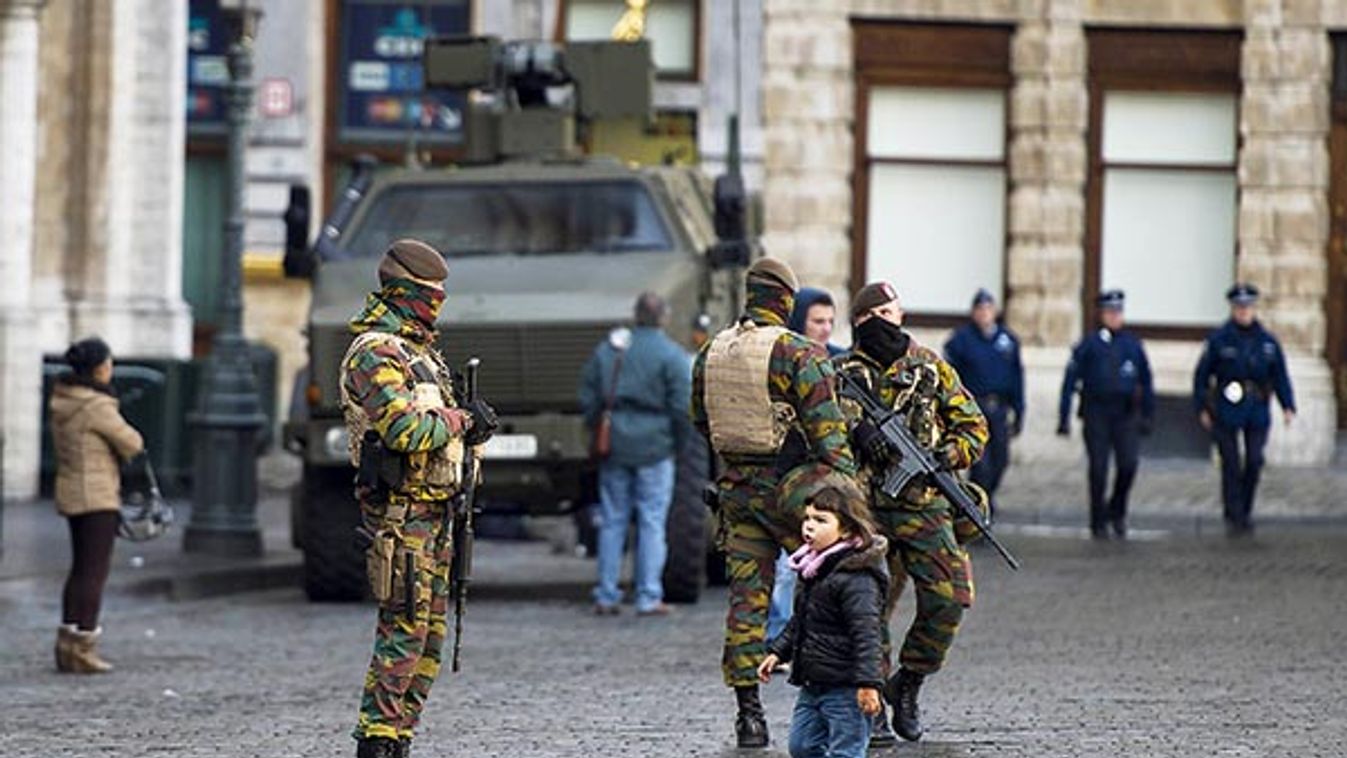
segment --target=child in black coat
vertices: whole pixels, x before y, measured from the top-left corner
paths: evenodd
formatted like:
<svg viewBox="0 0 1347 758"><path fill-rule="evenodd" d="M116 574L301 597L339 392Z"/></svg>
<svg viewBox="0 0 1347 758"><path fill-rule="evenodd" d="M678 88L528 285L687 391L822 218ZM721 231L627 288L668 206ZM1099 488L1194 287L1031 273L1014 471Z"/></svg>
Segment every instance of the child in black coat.
<svg viewBox="0 0 1347 758"><path fill-rule="evenodd" d="M791 556L791 565L800 575L791 622L771 646L757 673L765 683L779 662L791 662L790 682L801 688L792 716L789 748L792 758L863 758L866 754L872 717L881 711L881 612L889 581L885 560L886 540L877 534L859 491L849 486L826 486L807 501L802 529L804 545Z"/></svg>

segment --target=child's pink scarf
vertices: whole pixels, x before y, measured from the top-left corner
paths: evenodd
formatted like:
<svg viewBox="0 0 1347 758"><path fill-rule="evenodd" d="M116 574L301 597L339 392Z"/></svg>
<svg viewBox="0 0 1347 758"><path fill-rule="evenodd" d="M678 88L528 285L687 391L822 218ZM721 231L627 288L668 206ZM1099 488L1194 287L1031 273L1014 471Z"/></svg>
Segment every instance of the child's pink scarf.
<svg viewBox="0 0 1347 758"><path fill-rule="evenodd" d="M789 557L789 566L798 572L800 576L807 580L813 578L821 566L828 557L845 549L859 547L861 542L857 537L849 540L840 540L822 552L815 552L810 545L806 544L802 546Z"/></svg>

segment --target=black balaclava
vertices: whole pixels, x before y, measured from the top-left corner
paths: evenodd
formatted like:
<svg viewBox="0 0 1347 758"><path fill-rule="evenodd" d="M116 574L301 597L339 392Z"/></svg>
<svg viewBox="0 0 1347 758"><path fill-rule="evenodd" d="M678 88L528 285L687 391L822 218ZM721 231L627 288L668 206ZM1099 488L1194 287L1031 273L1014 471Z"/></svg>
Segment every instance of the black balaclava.
<svg viewBox="0 0 1347 758"><path fill-rule="evenodd" d="M853 328L857 344L861 351L886 367L906 355L910 342L910 337L901 327L875 315Z"/></svg>

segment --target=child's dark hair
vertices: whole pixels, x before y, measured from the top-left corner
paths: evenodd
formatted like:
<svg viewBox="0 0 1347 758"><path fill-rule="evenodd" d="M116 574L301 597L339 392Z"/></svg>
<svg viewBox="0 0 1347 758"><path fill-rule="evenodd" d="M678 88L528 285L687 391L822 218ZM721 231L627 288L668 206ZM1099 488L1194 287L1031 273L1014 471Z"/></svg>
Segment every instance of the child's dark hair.
<svg viewBox="0 0 1347 758"><path fill-rule="evenodd" d="M827 485L806 500L806 506L813 506L816 510L836 514L841 530L860 540L862 546L867 547L872 543L877 533L877 528L871 518L865 501L858 489L853 486L840 486Z"/></svg>
<svg viewBox="0 0 1347 758"><path fill-rule="evenodd" d="M97 336L83 339L72 344L65 353L65 358L75 375L87 379L91 378L95 368L111 357L111 351L108 345Z"/></svg>

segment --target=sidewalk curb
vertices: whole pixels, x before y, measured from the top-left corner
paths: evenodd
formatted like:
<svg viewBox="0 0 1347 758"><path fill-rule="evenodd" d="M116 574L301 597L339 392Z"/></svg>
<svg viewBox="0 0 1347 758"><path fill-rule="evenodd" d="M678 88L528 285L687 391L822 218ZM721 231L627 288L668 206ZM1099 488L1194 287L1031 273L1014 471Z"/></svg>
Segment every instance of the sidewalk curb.
<svg viewBox="0 0 1347 758"><path fill-rule="evenodd" d="M143 597L159 596L175 602L201 599L282 588L299 588L304 574L302 562L287 559L277 562L214 568L174 575L165 575L131 579L108 589L124 594Z"/></svg>

